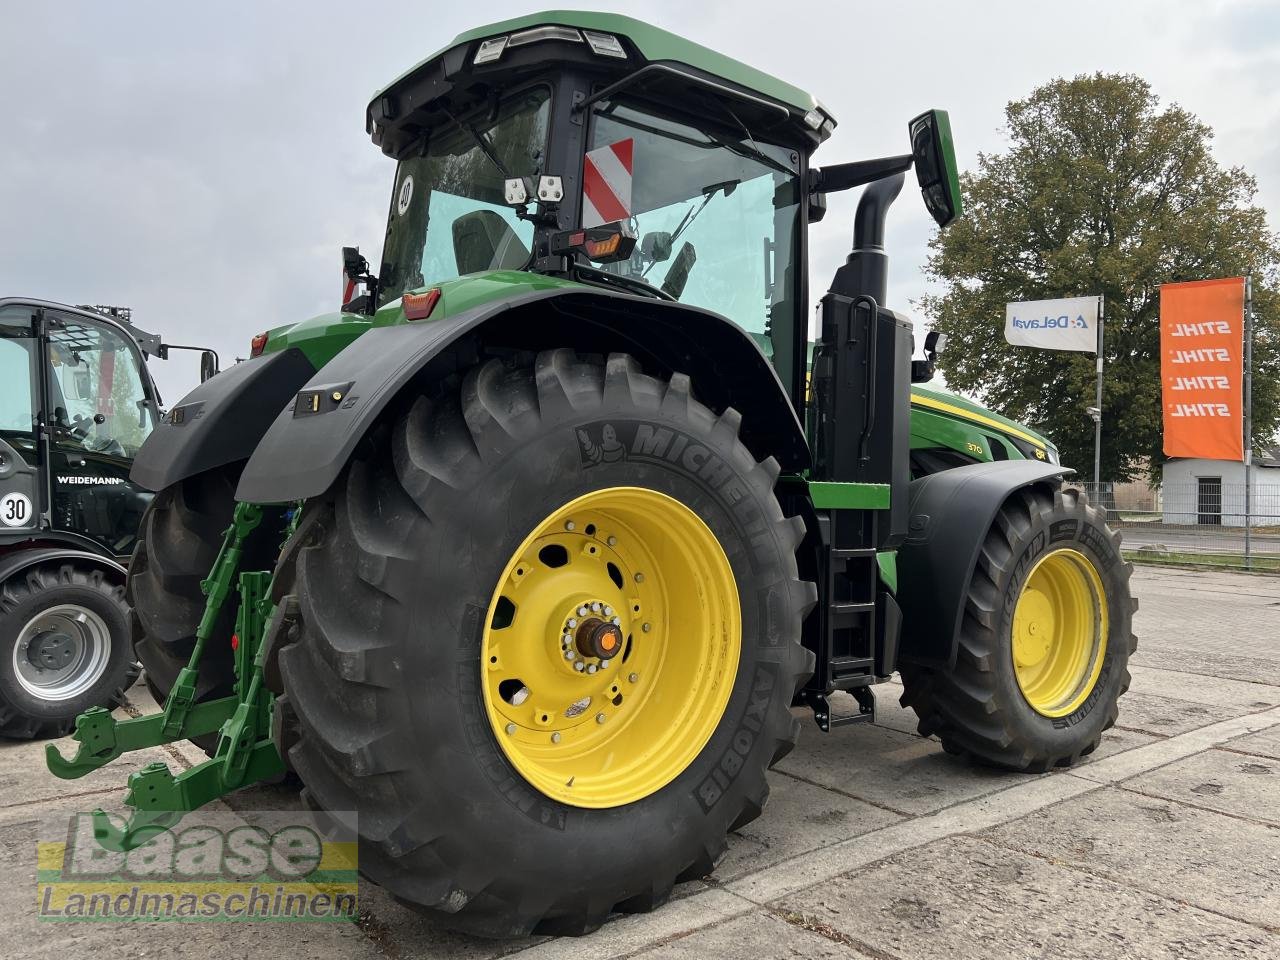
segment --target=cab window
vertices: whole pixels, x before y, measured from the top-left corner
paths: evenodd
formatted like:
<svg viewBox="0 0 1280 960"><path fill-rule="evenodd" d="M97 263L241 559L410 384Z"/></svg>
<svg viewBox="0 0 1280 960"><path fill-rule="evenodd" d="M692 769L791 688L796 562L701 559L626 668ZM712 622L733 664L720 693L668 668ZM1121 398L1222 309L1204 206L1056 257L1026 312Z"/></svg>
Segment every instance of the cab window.
<svg viewBox="0 0 1280 960"><path fill-rule="evenodd" d="M51 321L46 356L49 369L49 406L55 441L64 448L74 448L125 458L134 457L154 425L142 380L141 360L136 349L127 339L109 327L79 318L65 317Z"/></svg>

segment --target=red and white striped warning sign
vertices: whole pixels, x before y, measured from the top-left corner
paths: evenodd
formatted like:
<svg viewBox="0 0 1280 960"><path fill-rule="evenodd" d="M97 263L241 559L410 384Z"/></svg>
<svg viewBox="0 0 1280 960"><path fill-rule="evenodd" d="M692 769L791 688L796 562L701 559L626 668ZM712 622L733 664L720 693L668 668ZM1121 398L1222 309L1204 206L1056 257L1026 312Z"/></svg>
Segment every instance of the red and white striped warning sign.
<svg viewBox="0 0 1280 960"><path fill-rule="evenodd" d="M634 138L628 138L587 152L585 156L582 227L588 228L629 218L631 214L633 155Z"/></svg>

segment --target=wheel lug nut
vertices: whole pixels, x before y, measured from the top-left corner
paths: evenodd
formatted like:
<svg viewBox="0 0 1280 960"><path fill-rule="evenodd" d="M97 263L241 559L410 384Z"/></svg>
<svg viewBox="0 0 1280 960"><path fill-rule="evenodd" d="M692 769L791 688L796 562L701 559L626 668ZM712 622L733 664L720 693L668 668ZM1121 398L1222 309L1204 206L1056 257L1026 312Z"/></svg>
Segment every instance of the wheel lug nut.
<svg viewBox="0 0 1280 960"><path fill-rule="evenodd" d="M638 682L639 678L639 673L631 672L628 677L629 682L634 683Z"/></svg>
<svg viewBox="0 0 1280 960"><path fill-rule="evenodd" d="M571 520L567 520L564 525L567 531L571 531L575 530L576 524Z"/></svg>
<svg viewBox="0 0 1280 960"><path fill-rule="evenodd" d="M576 628L578 621L574 618L570 618L567 622L567 627L570 629Z"/></svg>
<svg viewBox="0 0 1280 960"><path fill-rule="evenodd" d="M586 666L586 672L589 674L595 674L598 668L595 664L591 664Z"/></svg>
<svg viewBox="0 0 1280 960"><path fill-rule="evenodd" d="M612 535L607 538L607 545L613 547L617 545L617 537Z"/></svg>
<svg viewBox="0 0 1280 960"><path fill-rule="evenodd" d="M513 735L517 729L517 725L514 723L508 723L505 728L508 735Z"/></svg>
<svg viewBox="0 0 1280 960"><path fill-rule="evenodd" d="M646 633L651 631L651 624L647 622L642 625L642 631Z"/></svg>
<svg viewBox="0 0 1280 960"><path fill-rule="evenodd" d="M564 652L564 658L569 661L573 661L575 659L575 655L572 649L566 649Z"/></svg>
<svg viewBox="0 0 1280 960"><path fill-rule="evenodd" d="M579 672L584 671L585 665L580 661L574 662L574 669Z"/></svg>
<svg viewBox="0 0 1280 960"><path fill-rule="evenodd" d="M578 610L578 616L586 616L590 610L585 606L581 606Z"/></svg>
<svg viewBox="0 0 1280 960"><path fill-rule="evenodd" d="M610 665L610 659L601 659L599 666L602 670L606 668Z"/></svg>
<svg viewBox="0 0 1280 960"><path fill-rule="evenodd" d="M644 574L637 572L634 576L634 581L637 583L644 583Z"/></svg>
<svg viewBox="0 0 1280 960"><path fill-rule="evenodd" d="M607 718L605 713L601 712L596 715L596 722L599 724L604 724Z"/></svg>
<svg viewBox="0 0 1280 960"><path fill-rule="evenodd" d="M602 606L598 601L596 602L592 602L590 606L591 611L597 613L601 612Z"/></svg>
<svg viewBox="0 0 1280 960"><path fill-rule="evenodd" d="M620 626L620 618L614 615L611 619L612 624L616 626Z"/></svg>
<svg viewBox="0 0 1280 960"><path fill-rule="evenodd" d="M551 742L554 744L558 744L561 740L561 734L558 732L554 732L551 736Z"/></svg>

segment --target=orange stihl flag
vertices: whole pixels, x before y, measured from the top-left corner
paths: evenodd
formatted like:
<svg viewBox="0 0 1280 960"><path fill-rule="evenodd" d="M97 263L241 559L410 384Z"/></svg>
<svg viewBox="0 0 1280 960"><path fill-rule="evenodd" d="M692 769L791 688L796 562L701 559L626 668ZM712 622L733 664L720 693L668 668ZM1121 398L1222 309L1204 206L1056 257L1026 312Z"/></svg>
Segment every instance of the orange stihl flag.
<svg viewBox="0 0 1280 960"><path fill-rule="evenodd" d="M1243 461L1243 424L1242 405L1245 278L1229 278L1162 285L1160 291L1161 357L1164 439L1164 453L1171 457L1202 458L1235 461Z"/></svg>

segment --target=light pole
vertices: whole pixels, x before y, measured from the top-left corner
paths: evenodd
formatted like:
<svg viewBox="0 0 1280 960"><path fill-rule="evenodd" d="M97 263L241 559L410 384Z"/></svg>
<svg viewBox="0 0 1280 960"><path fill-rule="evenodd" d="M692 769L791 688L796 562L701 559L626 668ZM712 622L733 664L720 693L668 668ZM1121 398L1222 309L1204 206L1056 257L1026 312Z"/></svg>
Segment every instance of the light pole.
<svg viewBox="0 0 1280 960"><path fill-rule="evenodd" d="M1102 412L1100 408L1095 406L1086 407L1086 412L1092 419L1095 425L1094 436L1094 458L1093 471L1094 499L1100 498L1100 460L1101 438Z"/></svg>

